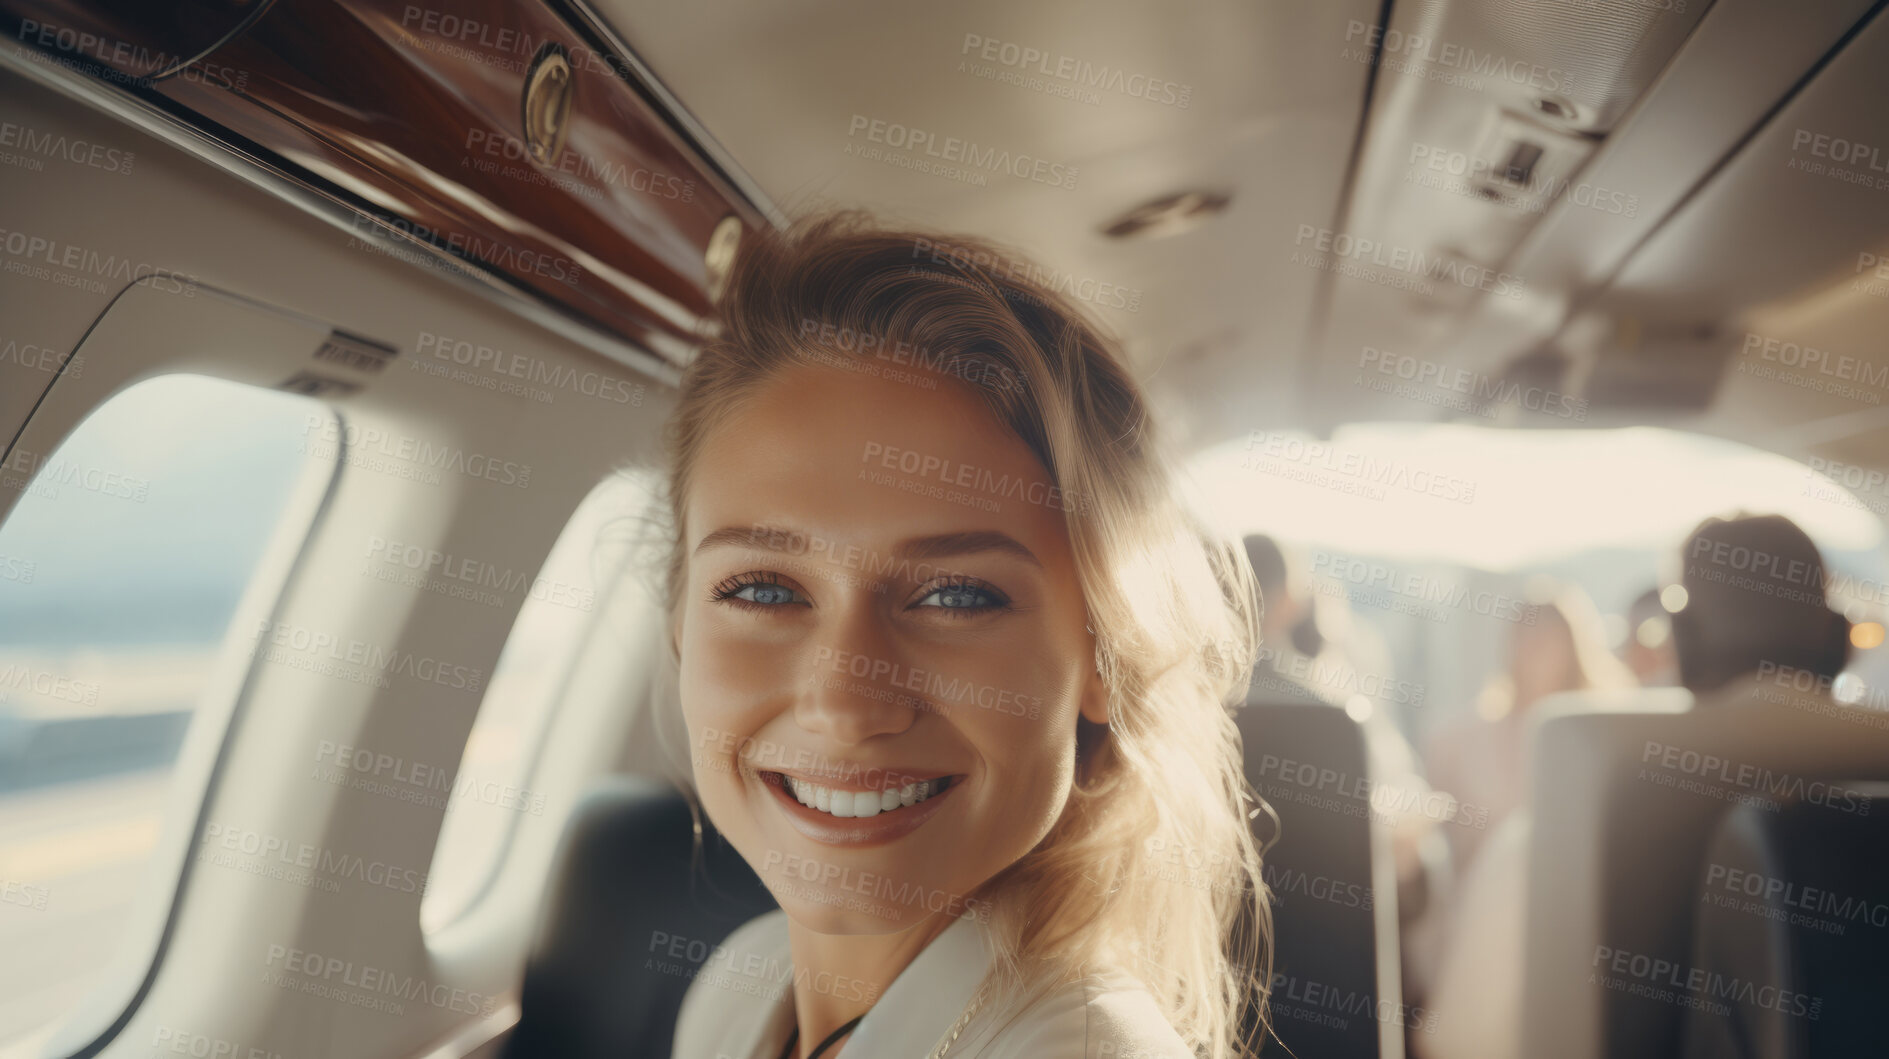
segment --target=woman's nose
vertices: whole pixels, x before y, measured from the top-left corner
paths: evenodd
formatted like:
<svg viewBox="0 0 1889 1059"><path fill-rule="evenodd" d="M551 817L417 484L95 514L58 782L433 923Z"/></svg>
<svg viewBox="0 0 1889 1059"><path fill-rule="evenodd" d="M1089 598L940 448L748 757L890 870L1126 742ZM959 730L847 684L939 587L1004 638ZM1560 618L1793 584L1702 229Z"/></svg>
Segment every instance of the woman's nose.
<svg viewBox="0 0 1889 1059"><path fill-rule="evenodd" d="M922 673L899 655L894 638L864 606L843 619L829 634L813 638L807 647L806 676L795 698L795 720L804 730L824 736L839 745L853 746L876 736L899 733L913 725L921 699Z"/></svg>

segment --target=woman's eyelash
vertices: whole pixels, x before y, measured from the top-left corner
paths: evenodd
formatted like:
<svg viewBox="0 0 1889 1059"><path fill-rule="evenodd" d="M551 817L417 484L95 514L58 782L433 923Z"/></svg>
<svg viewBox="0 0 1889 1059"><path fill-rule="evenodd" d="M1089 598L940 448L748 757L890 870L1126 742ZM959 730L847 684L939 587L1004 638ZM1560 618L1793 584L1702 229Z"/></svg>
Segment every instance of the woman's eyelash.
<svg viewBox="0 0 1889 1059"><path fill-rule="evenodd" d="M771 608L805 601L792 599L767 603L751 600L734 598L749 587L776 589L791 596L798 596L798 591L777 575L761 571L751 571L726 578L711 588L709 602L726 602L752 607Z"/></svg>
<svg viewBox="0 0 1889 1059"><path fill-rule="evenodd" d="M939 612L951 618L963 618L1010 608L1010 599L994 586L976 578L960 576L927 585L920 589L910 608ZM762 610L777 609L784 606L809 604L797 588L780 575L764 571L750 571L731 576L715 584L710 590L709 601ZM926 603L936 596L945 600L931 606ZM753 595L769 598L742 598L754 589Z"/></svg>
<svg viewBox="0 0 1889 1059"><path fill-rule="evenodd" d="M976 596L986 597L990 602L972 605L940 605L928 608L957 613L954 617L1007 608L1010 603L1008 597L991 585L976 578L960 577L951 580L932 584L920 590L915 607L937 595Z"/></svg>

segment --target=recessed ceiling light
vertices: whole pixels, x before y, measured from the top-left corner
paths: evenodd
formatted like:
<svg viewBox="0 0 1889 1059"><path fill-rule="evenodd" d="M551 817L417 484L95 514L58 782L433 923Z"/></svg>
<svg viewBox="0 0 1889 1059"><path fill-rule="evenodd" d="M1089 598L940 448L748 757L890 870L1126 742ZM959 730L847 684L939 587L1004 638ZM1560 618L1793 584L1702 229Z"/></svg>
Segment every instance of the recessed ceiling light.
<svg viewBox="0 0 1889 1059"><path fill-rule="evenodd" d="M1102 228L1103 233L1114 238L1152 238L1169 236L1191 229L1210 217L1224 211L1230 202L1230 194L1208 191L1187 191L1173 194L1142 204L1128 211Z"/></svg>

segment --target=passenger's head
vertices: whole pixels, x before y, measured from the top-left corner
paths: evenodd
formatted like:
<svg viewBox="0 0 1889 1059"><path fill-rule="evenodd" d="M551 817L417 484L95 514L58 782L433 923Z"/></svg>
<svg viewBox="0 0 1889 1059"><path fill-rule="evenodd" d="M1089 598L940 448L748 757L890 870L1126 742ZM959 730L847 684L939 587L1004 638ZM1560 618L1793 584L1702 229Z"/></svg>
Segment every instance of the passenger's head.
<svg viewBox="0 0 1889 1059"><path fill-rule="evenodd" d="M1644 591L1629 607L1625 617L1627 629L1620 656L1642 686L1670 686L1677 682L1677 659L1673 644L1671 616L1663 606L1660 590L1656 587Z"/></svg>
<svg viewBox="0 0 1889 1059"><path fill-rule="evenodd" d="M670 566L670 614L700 804L798 923L820 934L887 934L956 914L990 918L1000 950L999 972L1024 985L1106 963L1138 972L1182 1034L1220 1050L1234 1023L1241 984L1223 950L1240 907L1264 912L1236 733L1226 705L1247 683L1258 625L1249 567L1230 543L1216 541L1179 501L1139 389L1107 339L1062 297L1034 285L1021 259L975 239L880 230L858 215L839 215L752 237L740 249L720 307L721 331L687 370L672 424L671 502L678 535ZM949 777L931 800L884 810L868 824L832 816L837 796ZM1177 883L1172 863L1179 852L1202 870Z"/></svg>
<svg viewBox="0 0 1889 1059"><path fill-rule="evenodd" d="M1543 602L1524 611L1525 620L1517 624L1510 642L1509 674L1513 691L1512 708L1525 709L1544 696L1560 692L1583 690L1603 690L1629 686L1633 681L1623 665L1608 652L1600 617L1588 596L1575 585L1556 585Z"/></svg>
<svg viewBox="0 0 1889 1059"><path fill-rule="evenodd" d="M1826 606L1822 557L1804 530L1785 517L1741 515L1730 519L1709 518L1693 531L1682 547L1684 603L1671 618L1682 685L1696 693L1710 692L1769 663L1835 679L1848 660L1849 622Z"/></svg>
<svg viewBox="0 0 1889 1059"><path fill-rule="evenodd" d="M1278 649L1301 619L1305 608L1299 588L1300 578L1294 566L1294 557L1272 537L1262 534L1252 534L1243 538L1243 545L1260 592L1262 611L1261 626L1263 642L1270 648Z"/></svg>

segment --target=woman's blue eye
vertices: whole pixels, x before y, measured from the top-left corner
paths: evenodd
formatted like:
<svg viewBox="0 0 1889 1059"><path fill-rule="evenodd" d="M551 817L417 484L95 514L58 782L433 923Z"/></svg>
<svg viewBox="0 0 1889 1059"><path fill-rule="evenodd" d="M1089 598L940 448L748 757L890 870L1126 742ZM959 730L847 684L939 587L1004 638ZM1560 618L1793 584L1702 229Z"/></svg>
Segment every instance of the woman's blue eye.
<svg viewBox="0 0 1889 1059"><path fill-rule="evenodd" d="M767 583L758 583L744 586L732 594L732 598L740 599L762 605L779 605L795 602L795 594L793 590L779 584Z"/></svg>
<svg viewBox="0 0 1889 1059"><path fill-rule="evenodd" d="M919 601L918 606L935 606L947 609L976 609L1000 606L1005 602L993 593L977 585L962 584L943 586L933 591Z"/></svg>

